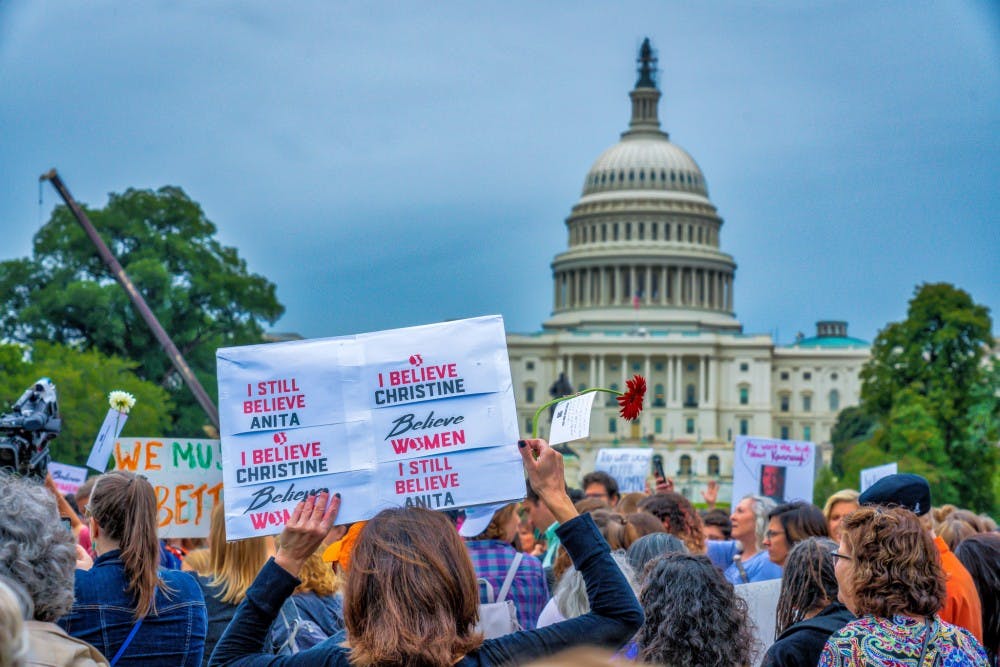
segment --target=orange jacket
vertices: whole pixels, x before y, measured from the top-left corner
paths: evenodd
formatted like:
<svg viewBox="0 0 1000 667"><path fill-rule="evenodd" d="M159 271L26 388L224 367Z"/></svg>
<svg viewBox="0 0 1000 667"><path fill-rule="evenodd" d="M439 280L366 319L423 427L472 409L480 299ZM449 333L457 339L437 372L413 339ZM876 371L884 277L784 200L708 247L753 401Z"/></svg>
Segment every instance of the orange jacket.
<svg viewBox="0 0 1000 667"><path fill-rule="evenodd" d="M981 644L983 640L981 601L970 574L949 548L942 538L938 536L933 539L940 554L942 567L946 578L946 599L939 613L940 618L947 622L964 628L970 631Z"/></svg>

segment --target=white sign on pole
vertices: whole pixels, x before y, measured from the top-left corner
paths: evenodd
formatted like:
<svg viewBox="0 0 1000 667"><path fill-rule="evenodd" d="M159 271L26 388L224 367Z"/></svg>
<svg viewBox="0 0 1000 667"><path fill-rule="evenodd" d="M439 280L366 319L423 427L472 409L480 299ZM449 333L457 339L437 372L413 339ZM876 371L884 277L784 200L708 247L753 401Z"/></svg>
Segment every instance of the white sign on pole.
<svg viewBox="0 0 1000 667"><path fill-rule="evenodd" d="M88 467L103 473L106 469L116 440L121 434L129 414L110 408L96 438L87 462Z"/></svg>
<svg viewBox="0 0 1000 667"><path fill-rule="evenodd" d="M412 506L445 509L518 500L525 496L524 472L516 445L519 435L502 317L485 317L343 337L221 349L217 352L227 536L234 539L279 533L295 504L309 493L325 489L343 495L338 524L367 519L385 507Z"/></svg>
<svg viewBox="0 0 1000 667"><path fill-rule="evenodd" d="M860 490L862 493L879 480L890 475L897 474L897 462L890 463L860 470Z"/></svg>
<svg viewBox="0 0 1000 667"><path fill-rule="evenodd" d="M554 406L552 421L549 436L549 444L553 445L587 437L590 432L590 422L593 403L597 392L589 392L558 403Z"/></svg>
<svg viewBox="0 0 1000 667"><path fill-rule="evenodd" d="M809 503L812 499L815 470L815 446L812 442L771 439L746 436L738 436L735 443L733 490L733 505L746 495L750 494L769 497L778 503L801 499Z"/></svg>
<svg viewBox="0 0 1000 667"><path fill-rule="evenodd" d="M113 444L114 469L136 472L147 478L156 493L158 534L159 538L197 538L209 536L211 514L222 493L222 466L219 440L160 437L122 438Z"/></svg>
<svg viewBox="0 0 1000 667"><path fill-rule="evenodd" d="M646 480L650 472L653 450L649 448L612 448L599 450L595 462L595 470L605 471L615 479L618 484L620 493L641 492L645 491Z"/></svg>
<svg viewBox="0 0 1000 667"><path fill-rule="evenodd" d="M48 471L51 475L59 492L64 495L75 494L79 487L83 484L86 479L88 472L87 468L60 463L52 461L48 465Z"/></svg>

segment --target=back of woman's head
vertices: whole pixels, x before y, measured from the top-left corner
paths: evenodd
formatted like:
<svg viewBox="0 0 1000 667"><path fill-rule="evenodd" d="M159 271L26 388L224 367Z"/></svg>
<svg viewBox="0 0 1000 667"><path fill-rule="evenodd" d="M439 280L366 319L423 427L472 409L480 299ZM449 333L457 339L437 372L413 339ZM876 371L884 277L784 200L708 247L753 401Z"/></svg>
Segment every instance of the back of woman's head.
<svg viewBox="0 0 1000 667"><path fill-rule="evenodd" d="M666 529L658 518L648 512L642 511L636 511L629 514L625 515L625 535L626 549L630 548L637 540L644 536L655 533L666 533Z"/></svg>
<svg viewBox="0 0 1000 667"><path fill-rule="evenodd" d="M351 567L346 576L344 618L351 645L351 662L355 665L419 665L448 667L482 643L482 635L472 629L478 618L479 595L475 572L465 546L452 525L443 514L420 508L385 509L366 524L353 551Z"/></svg>
<svg viewBox="0 0 1000 667"><path fill-rule="evenodd" d="M828 537L828 530L826 520L821 510L813 504L802 501L792 501L792 502L779 505L769 513L769 519L777 517L785 533L785 539L790 547L808 537Z"/></svg>
<svg viewBox="0 0 1000 667"><path fill-rule="evenodd" d="M487 526L481 534L471 539L482 540L490 540L507 541L506 530L513 516L517 511L518 507L518 503L511 503L504 506L495 512Z"/></svg>
<svg viewBox="0 0 1000 667"><path fill-rule="evenodd" d="M607 509L599 509L590 513L600 532L612 551L626 549L626 543L625 526L626 524L625 517L618 513Z"/></svg>
<svg viewBox="0 0 1000 667"><path fill-rule="evenodd" d="M849 548L851 559L845 587L853 603L852 611L858 616L869 614L887 618L900 614L930 616L939 610L945 599L944 575L941 569L938 550L917 516L907 509L865 506L846 517L842 526L842 539Z"/></svg>
<svg viewBox="0 0 1000 667"><path fill-rule="evenodd" d="M157 507L154 489L144 477L128 471L112 471L99 477L93 486L88 508L91 515L107 538L117 543L128 583L127 589L135 599L134 617L138 619L155 610L154 606L156 586L163 584L158 575L160 555L157 533Z"/></svg>
<svg viewBox="0 0 1000 667"><path fill-rule="evenodd" d="M54 622L68 612L72 606L76 557L75 545L72 535L61 526L55 499L42 485L22 478L0 475L0 574L23 588L34 606L33 619L41 621Z"/></svg>
<svg viewBox="0 0 1000 667"><path fill-rule="evenodd" d="M224 504L220 500L211 513L210 542L212 586L219 588L218 598L223 602L234 605L242 602L248 589L271 554L273 542L271 537L258 537L230 542L226 540Z"/></svg>
<svg viewBox="0 0 1000 667"><path fill-rule="evenodd" d="M734 588L705 556L676 553L669 553L655 560L650 564L640 595L640 600L645 613L645 622L637 637L640 650L639 659L650 663L668 665L672 667L728 667L751 664L755 650L755 642L751 629L746 602L736 594Z"/></svg>
<svg viewBox="0 0 1000 667"><path fill-rule="evenodd" d="M668 532L680 538L692 553L705 553L705 539L700 517L686 497L675 492L653 494L641 502L639 508L643 511L649 512L661 520Z"/></svg>
<svg viewBox="0 0 1000 667"><path fill-rule="evenodd" d="M301 582L294 593L312 592L319 596L327 596L334 595L340 587L340 581L330 564L323 560L323 553L326 547L321 547L306 560L298 575Z"/></svg>
<svg viewBox="0 0 1000 667"><path fill-rule="evenodd" d="M655 559L666 554L675 552L688 553L688 549L678 537L665 532L659 532L646 535L635 541L629 548L627 552L628 561L641 583L645 580L646 569L649 563Z"/></svg>
<svg viewBox="0 0 1000 667"><path fill-rule="evenodd" d="M955 549L955 554L971 575L982 603L982 613L984 645L996 658L997 648L1000 644L1000 534L993 532L973 535L960 542Z"/></svg>
<svg viewBox="0 0 1000 667"><path fill-rule="evenodd" d="M780 593L777 605L775 635L776 637L791 625L805 619L807 614L818 612L828 605L837 600L838 589L835 574L832 552L838 545L826 537L808 537L795 545L788 554L783 570Z"/></svg>
<svg viewBox="0 0 1000 667"><path fill-rule="evenodd" d="M953 513L935 526L935 531L936 535L940 536L948 546L950 550L954 551L961 542L969 537L978 533L977 527L964 519L959 517L957 513Z"/></svg>

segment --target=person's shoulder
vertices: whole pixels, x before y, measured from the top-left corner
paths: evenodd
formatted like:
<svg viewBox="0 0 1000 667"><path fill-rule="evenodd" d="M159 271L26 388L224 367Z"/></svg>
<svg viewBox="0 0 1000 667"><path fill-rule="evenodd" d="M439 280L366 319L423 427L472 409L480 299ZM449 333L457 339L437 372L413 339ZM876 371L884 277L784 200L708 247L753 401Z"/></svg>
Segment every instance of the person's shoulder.
<svg viewBox="0 0 1000 667"><path fill-rule="evenodd" d="M159 569L159 575L170 590L182 592L182 597L196 598L202 602L204 599L203 590L200 582L196 575L185 571L165 569Z"/></svg>

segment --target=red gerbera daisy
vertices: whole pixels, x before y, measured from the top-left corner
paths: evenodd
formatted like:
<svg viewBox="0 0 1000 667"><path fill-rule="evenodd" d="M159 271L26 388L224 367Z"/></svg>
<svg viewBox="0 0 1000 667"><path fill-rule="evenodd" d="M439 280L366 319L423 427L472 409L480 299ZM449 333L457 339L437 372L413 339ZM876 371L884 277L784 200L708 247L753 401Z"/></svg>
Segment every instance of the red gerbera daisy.
<svg viewBox="0 0 1000 667"><path fill-rule="evenodd" d="M616 398L620 406L620 414L623 419L633 421L637 419L643 407L643 401L646 390L646 381L641 375L635 375L633 378L626 381L627 387L627 391L622 395Z"/></svg>

